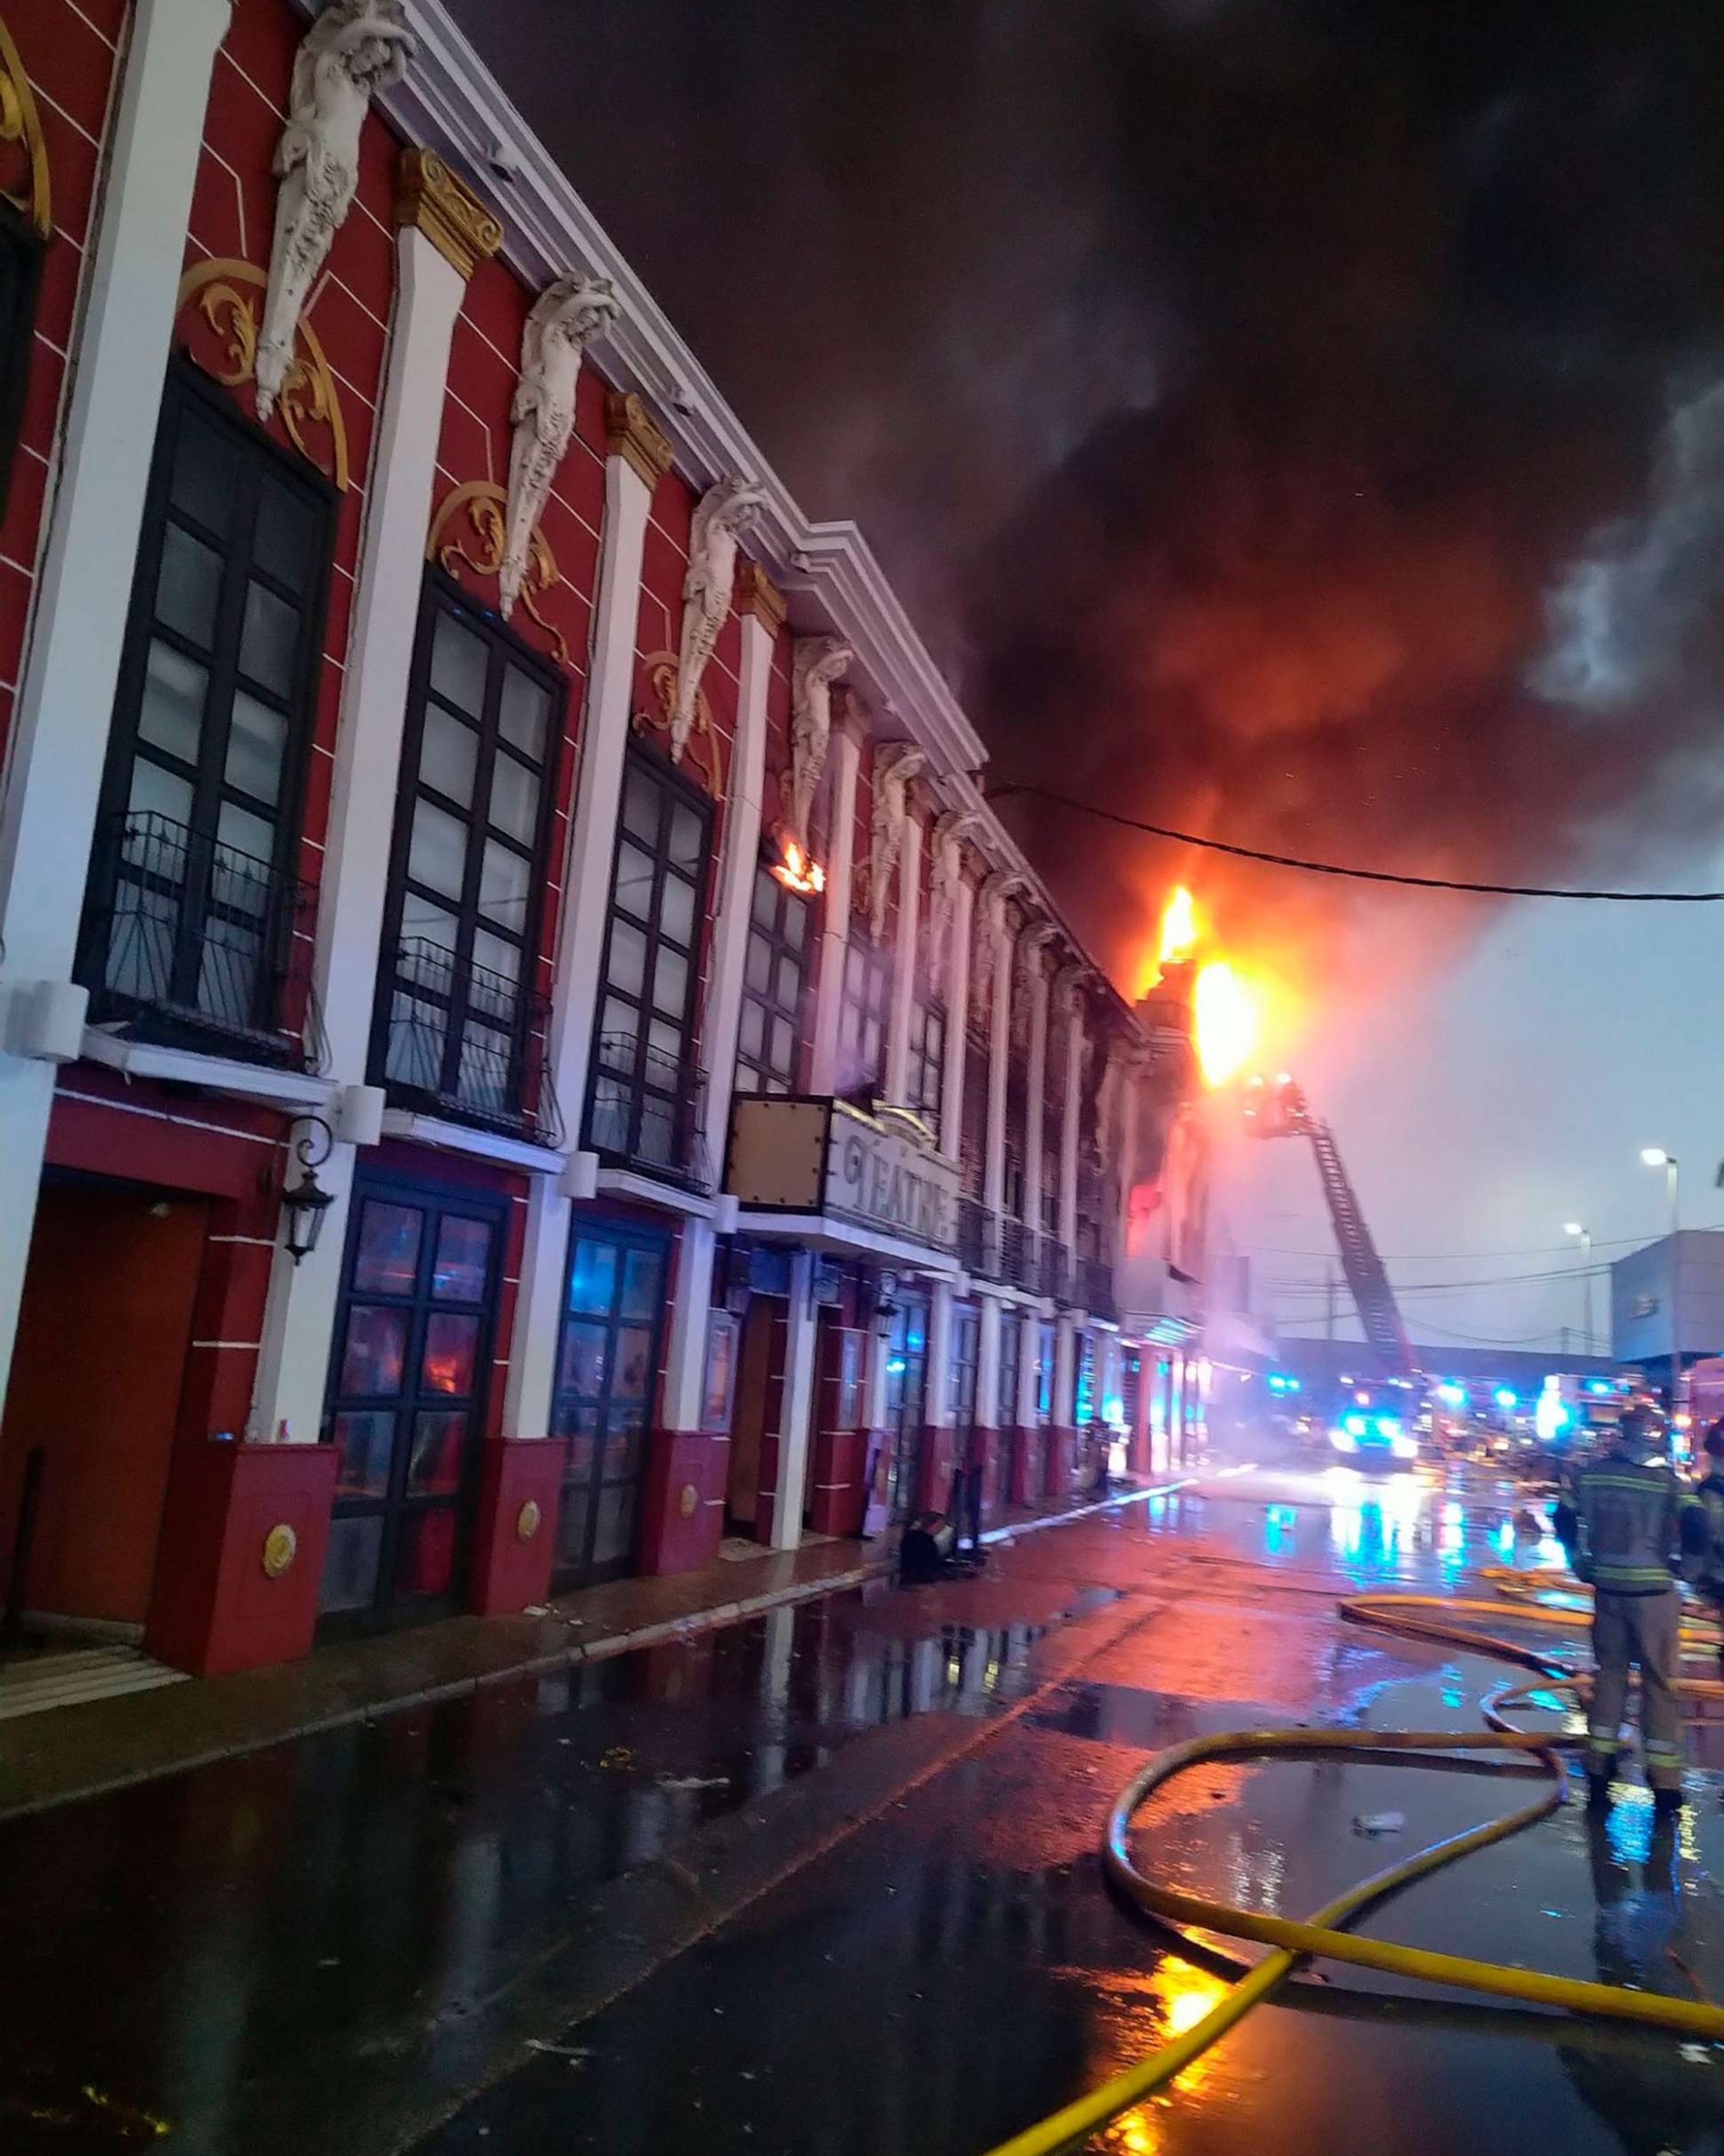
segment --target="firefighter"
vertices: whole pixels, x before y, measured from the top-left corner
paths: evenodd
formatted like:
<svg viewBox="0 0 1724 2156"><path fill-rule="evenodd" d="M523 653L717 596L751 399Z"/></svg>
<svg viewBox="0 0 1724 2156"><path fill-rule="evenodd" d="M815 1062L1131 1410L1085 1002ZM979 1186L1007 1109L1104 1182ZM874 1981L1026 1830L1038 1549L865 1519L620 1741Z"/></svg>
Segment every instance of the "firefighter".
<svg viewBox="0 0 1724 2156"><path fill-rule="evenodd" d="M1673 1684L1678 1665L1680 1599L1676 1583L1679 1550L1698 1553L1706 1541L1706 1518L1698 1500L1661 1458L1648 1457L1659 1446L1657 1418L1639 1404L1627 1409L1597 1455L1578 1474L1572 1495L1557 1507L1557 1529L1578 1575L1593 1587L1593 1644L1597 1665L1588 1719L1586 1768L1592 1803L1606 1804L1627 1696L1630 1665L1640 1671L1641 1731L1647 1776L1660 1814L1675 1812L1680 1804L1681 1729Z"/></svg>

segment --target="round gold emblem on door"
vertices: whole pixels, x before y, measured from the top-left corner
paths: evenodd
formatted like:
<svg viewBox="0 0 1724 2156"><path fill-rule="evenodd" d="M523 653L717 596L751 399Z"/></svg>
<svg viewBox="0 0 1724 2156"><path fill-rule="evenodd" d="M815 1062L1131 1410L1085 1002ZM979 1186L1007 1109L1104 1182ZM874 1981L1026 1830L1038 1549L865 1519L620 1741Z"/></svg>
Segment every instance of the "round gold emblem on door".
<svg viewBox="0 0 1724 2156"><path fill-rule="evenodd" d="M696 1510L699 1502L699 1494L695 1486L691 1482L683 1485L680 1496L679 1507L681 1517L686 1519L691 1517Z"/></svg>
<svg viewBox="0 0 1724 2156"><path fill-rule="evenodd" d="M294 1563L297 1553L297 1537L293 1527L285 1522L279 1522L269 1531L263 1543L261 1556L262 1568L266 1577L274 1579L281 1577Z"/></svg>
<svg viewBox="0 0 1724 2156"><path fill-rule="evenodd" d="M530 1499L522 1504L517 1515L516 1531L518 1540L524 1543L531 1541L539 1530L542 1519L541 1507L536 1500Z"/></svg>

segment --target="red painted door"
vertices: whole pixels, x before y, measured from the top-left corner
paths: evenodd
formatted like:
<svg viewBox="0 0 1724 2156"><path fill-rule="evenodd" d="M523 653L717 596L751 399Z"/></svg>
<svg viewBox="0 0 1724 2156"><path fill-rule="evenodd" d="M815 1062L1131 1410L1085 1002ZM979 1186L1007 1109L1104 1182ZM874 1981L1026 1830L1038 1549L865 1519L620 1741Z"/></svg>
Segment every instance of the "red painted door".
<svg viewBox="0 0 1724 2156"><path fill-rule="evenodd" d="M26 1466L33 1451L41 1455L37 1506L20 1602L26 1610L141 1625L146 1614L207 1225L207 1204L194 1198L115 1185L49 1183L42 1189L29 1255L9 1393L0 1430L0 1579L10 1580Z"/></svg>

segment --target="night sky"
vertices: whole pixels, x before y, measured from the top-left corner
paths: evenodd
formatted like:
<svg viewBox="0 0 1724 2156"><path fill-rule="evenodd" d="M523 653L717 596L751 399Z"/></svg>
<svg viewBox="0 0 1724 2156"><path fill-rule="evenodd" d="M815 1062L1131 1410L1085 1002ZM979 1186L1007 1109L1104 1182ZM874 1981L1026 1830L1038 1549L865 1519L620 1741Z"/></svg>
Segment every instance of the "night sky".
<svg viewBox="0 0 1724 2156"><path fill-rule="evenodd" d="M454 11L811 514L858 517L993 750L992 778L1044 783L1180 828L1310 856L1487 880L1724 884L1718 702L1724 521L1724 10L1695 0L1475 6L1452 0L452 0ZM1634 1151L1658 1142L1682 1156L1691 1225L1724 1217L1712 1175L1724 1147L1724 921L1706 912L1397 898L1212 860L1008 803L1028 847L1128 993L1162 893L1183 875L1207 903L1228 952L1286 984L1280 1038L1336 1127L1383 1244L1403 1281L1467 1281L1560 1267L1559 1245L1563 1219L1585 1215L1602 1244L1656 1229L1661 1192ZM1280 1147L1243 1164L1234 1210L1271 1281L1309 1281L1325 1242L1310 1164ZM1569 1281L1414 1297L1437 1333L1532 1340L1580 1316Z"/></svg>

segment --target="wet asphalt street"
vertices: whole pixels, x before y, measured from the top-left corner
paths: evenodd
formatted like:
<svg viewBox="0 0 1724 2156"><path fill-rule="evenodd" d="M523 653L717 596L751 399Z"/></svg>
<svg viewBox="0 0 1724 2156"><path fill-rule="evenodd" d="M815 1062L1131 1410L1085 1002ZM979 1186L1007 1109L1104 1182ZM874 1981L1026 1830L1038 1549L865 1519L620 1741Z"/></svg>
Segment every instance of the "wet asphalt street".
<svg viewBox="0 0 1724 2156"><path fill-rule="evenodd" d="M1453 1585L1480 1564L1550 1560L1512 1491L1485 1473L1375 1481L1295 1460L1018 1540L975 1582L849 1593L552 1679L526 1680L0 1826L0 2150L66 2152L133 2146L314 2156L784 2152L784 2156L970 2156L1076 2094L1198 2017L1222 1986L1108 1898L1095 1852L1108 1799L1149 1751L1198 1731L1324 1719L1380 1727L1471 1727L1500 1667L1338 1625L1333 1600L1354 1584ZM1335 1980L1267 2006L1096 2147L1203 2156L1270 2150L1339 2156L1724 2150L1724 2053L1330 1971ZM1724 1728L1696 1735L1687 1809L1664 1835L1631 1797L1600 1825L1576 1807L1412 1890L1368 1922L1385 1938L1724 2001ZM1509 1807L1525 1793L1467 1774L1290 1763L1197 1772L1163 1794L1141 1823L1139 1861L1202 1890L1297 1916L1387 1859L1351 1822L1382 1810L1406 1815L1395 1853Z"/></svg>

